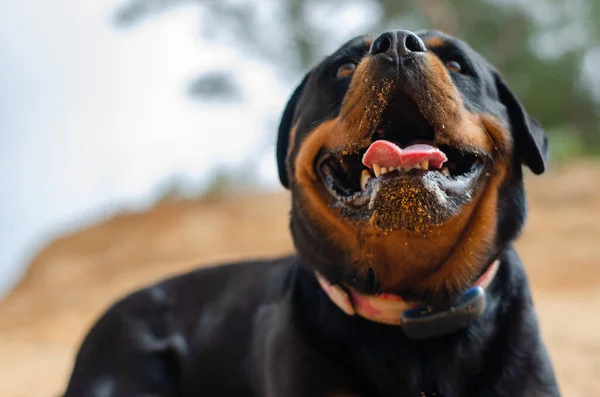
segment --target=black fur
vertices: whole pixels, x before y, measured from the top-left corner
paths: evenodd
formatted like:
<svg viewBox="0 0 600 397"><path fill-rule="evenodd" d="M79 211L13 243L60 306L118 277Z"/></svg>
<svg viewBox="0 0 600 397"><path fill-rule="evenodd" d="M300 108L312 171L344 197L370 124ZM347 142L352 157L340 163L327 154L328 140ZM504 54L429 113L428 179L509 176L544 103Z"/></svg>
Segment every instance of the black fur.
<svg viewBox="0 0 600 397"><path fill-rule="evenodd" d="M353 396L370 397L405 396L425 397L492 396L559 396L550 360L540 338L525 271L512 245L525 220L525 201L520 164L522 159L536 174L544 171L547 153L547 142L542 130L527 114L495 70L465 44L445 36L449 45L437 51L448 51L462 58L471 74L454 78L467 106L473 111L483 111L497 116L511 127L517 151L510 174L500 191L496 240L490 257L500 257L500 272L487 292L488 306L483 316L457 332L427 341L413 341L406 338L399 327L382 325L346 315L333 304L316 282L312 269L321 269L331 280L347 280L349 268L331 258L342 258L325 236L314 230L299 208L303 204L294 197L292 163L287 157L288 145L293 159L303 137L315 124L338 114L342 95L348 87L330 78L332 65L349 57L361 59L365 51L361 38L351 41L311 71L293 94L284 112L279 131L277 154L280 179L283 185L292 189L292 231L299 255L276 260L236 264L200 270L168 280L132 294L110 308L88 334L79 351L65 397L94 396L258 396L281 397ZM289 131L302 114L295 142L289 142ZM423 38L439 32L419 32Z"/></svg>
<svg viewBox="0 0 600 397"><path fill-rule="evenodd" d="M548 159L549 144L546 135L537 121L527 114L525 110L500 76L495 74L495 81L501 102L505 105L508 113L508 117L514 133L516 145L525 163L536 174L542 174L545 170Z"/></svg>

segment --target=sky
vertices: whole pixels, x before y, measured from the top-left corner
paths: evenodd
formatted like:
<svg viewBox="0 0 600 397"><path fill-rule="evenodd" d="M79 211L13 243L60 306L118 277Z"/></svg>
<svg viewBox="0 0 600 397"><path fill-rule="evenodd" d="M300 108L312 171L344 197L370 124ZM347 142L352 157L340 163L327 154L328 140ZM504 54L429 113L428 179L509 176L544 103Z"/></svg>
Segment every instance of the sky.
<svg viewBox="0 0 600 397"><path fill-rule="evenodd" d="M111 24L113 13L119 3L113 0L56 0L48 1L21 0L0 2L0 187L0 299L23 276L27 265L43 247L56 237L105 218L122 209L139 210L152 205L163 183L174 175L202 184L209 180L214 164L240 165L248 150L262 138L274 115L279 115L290 91L296 82L282 81L269 66L229 46L204 41L199 37L196 15L183 7L146 20L132 28L118 29ZM199 72L234 65L244 100L230 104L193 101L185 94L188 84ZM268 149L255 172L266 189L278 189L274 156Z"/></svg>

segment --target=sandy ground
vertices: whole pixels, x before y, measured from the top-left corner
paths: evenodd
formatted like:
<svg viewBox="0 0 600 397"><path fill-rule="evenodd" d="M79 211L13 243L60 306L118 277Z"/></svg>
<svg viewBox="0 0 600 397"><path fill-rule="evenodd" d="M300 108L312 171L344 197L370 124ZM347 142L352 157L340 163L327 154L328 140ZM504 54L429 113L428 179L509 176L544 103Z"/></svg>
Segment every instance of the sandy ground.
<svg viewBox="0 0 600 397"><path fill-rule="evenodd" d="M57 240L39 253L24 281L0 306L0 397L58 396L62 391L72 366L76 348L90 326L112 301L133 289L197 266L250 257L266 257L291 252L292 246L287 229L288 195L279 195L197 201L167 201L144 213L122 213L108 221ZM600 397L600 265L596 255L600 250L600 163L580 163L554 170L542 178L529 178L530 216L526 230L518 245L522 257L528 268L544 336L552 355L563 394L570 397L585 396Z"/></svg>

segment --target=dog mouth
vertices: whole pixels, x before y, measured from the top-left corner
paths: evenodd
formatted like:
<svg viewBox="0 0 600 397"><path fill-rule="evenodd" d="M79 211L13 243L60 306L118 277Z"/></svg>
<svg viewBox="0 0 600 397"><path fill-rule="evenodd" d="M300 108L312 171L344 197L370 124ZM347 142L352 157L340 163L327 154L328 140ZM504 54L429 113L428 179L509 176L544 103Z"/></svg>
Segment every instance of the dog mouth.
<svg viewBox="0 0 600 397"><path fill-rule="evenodd" d="M434 143L421 140L412 142L405 146L392 141L382 140L377 140L359 154L339 155L332 153L322 155L318 162L317 168L328 191L343 203L357 205L364 204L364 199L368 197L375 185L387 179L402 178L413 178L417 179L428 178L437 181L442 190L449 192L458 190L451 187L467 186L469 181L474 179L483 164L482 158L476 152L467 152L457 148L446 145L438 145Z"/></svg>
<svg viewBox="0 0 600 397"><path fill-rule="evenodd" d="M315 167L326 189L338 205L344 208L346 215L355 215L363 218L372 216L379 212L406 212L396 221L385 226L389 229L404 227L407 223L414 224L417 215L405 213L414 210L429 219L431 224L439 224L457 211L472 198L474 190L483 172L487 155L477 148L465 148L436 142L433 138L436 134L432 127L422 119L416 122L412 121L399 123L396 121L388 122L382 127L378 127L370 144L357 152L349 154L338 151L322 152L316 159Z"/></svg>

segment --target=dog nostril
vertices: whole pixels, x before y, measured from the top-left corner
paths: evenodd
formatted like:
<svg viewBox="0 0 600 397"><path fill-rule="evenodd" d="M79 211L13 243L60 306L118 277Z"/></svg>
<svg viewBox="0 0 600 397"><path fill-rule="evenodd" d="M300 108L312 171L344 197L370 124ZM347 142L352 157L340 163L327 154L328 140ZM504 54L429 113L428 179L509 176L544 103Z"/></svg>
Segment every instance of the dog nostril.
<svg viewBox="0 0 600 397"><path fill-rule="evenodd" d="M373 43L370 51L371 55L375 55L387 52L390 48L392 43L390 38L386 35L381 35L383 36L378 37Z"/></svg>
<svg viewBox="0 0 600 397"><path fill-rule="evenodd" d="M411 33L410 33L406 35L405 41L405 45L406 49L412 52L426 52L426 49L424 44L421 39L417 36Z"/></svg>

